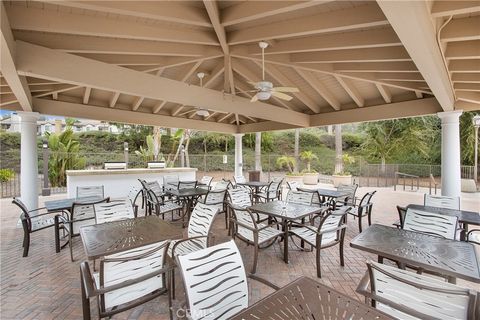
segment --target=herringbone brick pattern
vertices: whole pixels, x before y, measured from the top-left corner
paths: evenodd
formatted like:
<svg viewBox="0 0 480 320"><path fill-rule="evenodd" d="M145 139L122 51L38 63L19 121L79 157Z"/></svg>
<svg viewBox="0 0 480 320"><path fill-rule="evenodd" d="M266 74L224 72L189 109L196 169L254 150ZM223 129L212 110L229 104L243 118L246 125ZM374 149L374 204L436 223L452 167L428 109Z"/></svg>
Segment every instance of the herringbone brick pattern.
<svg viewBox="0 0 480 320"><path fill-rule="evenodd" d="M1 277L0 296L1 302L0 319L80 319L82 315L79 278L79 263L85 258L80 238L74 239L74 254L77 260L71 263L67 249L56 255L54 248L53 228L33 234L29 257L22 259L22 229L17 227L19 212L11 203L9 199L2 199L0 203L1 253L0 251ZM322 278L317 280L350 296L361 297L355 294L355 289L366 269L365 262L376 257L350 247L349 242L358 232L357 222L350 218L348 224L345 251L345 267L340 267L337 246L322 251ZM279 243L260 251L257 274L281 286L304 274L316 279L315 252L301 252L290 242L290 261L288 265L283 262L281 249ZM374 209L373 218L374 222L389 225L397 219L396 204L422 203L422 193L394 192L389 189L380 189L374 199ZM144 305L118 315L113 319L168 319L168 306L166 297L160 297ZM250 281L250 299L252 303L270 293L271 289L254 281ZM224 216L216 218L214 228L215 242L222 242L229 239L224 226ZM237 240L238 245L241 251L247 270L251 267L253 248ZM181 278L177 272L177 298L173 305L176 309L184 303ZM478 210L480 202L477 198L471 196L462 202L462 209ZM92 315L96 317L96 301L91 302ZM459 284L471 287L475 285L459 280ZM363 188L359 190L360 195L372 189ZM65 197L58 195L49 197L51 199Z"/></svg>

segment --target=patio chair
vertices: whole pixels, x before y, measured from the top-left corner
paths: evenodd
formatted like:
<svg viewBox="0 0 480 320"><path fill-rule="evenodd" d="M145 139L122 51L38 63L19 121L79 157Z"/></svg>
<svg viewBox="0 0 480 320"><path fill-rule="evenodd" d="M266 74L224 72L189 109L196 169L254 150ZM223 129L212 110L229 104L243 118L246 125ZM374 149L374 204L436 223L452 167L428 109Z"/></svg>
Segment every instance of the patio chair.
<svg viewBox="0 0 480 320"><path fill-rule="evenodd" d="M357 184L348 185L344 184L342 184L337 187L337 191L347 192L348 196L342 199L337 199L336 203L336 207L347 206L355 207L356 205L356 192L358 188Z"/></svg>
<svg viewBox="0 0 480 320"><path fill-rule="evenodd" d="M307 205L311 205L313 200L314 194L315 193L299 191L289 190L287 194L286 201L289 203L293 203Z"/></svg>
<svg viewBox="0 0 480 320"><path fill-rule="evenodd" d="M188 225L187 234L187 238L178 240L172 240L168 252L169 256L174 259L179 255L183 255L206 248L211 242L210 233L213 222L218 212L218 208L213 205L209 205L201 203L198 203L193 210ZM174 270L172 270L172 291L173 299L175 296L175 287Z"/></svg>
<svg viewBox="0 0 480 320"><path fill-rule="evenodd" d="M359 232L360 234L362 231L362 218L366 216L367 216L369 227L371 224L371 215L373 207L373 203L371 201L372 198L376 192L377 191L372 191L374 192L369 192L364 195L356 207L352 208L347 214L352 215L356 218L358 218L358 222Z"/></svg>
<svg viewBox="0 0 480 320"><path fill-rule="evenodd" d="M168 293L169 287L169 273L172 267L165 263L166 253L170 241L163 241L104 257L100 262L100 269L98 273L91 274L88 262L83 262L80 266L83 315L84 319L90 319L90 298L96 298L98 303L98 310L99 318L105 318L143 304L164 294L168 295L170 316L172 320L171 305L171 297Z"/></svg>
<svg viewBox="0 0 480 320"><path fill-rule="evenodd" d="M300 185L297 181L288 181L286 182L287 188L290 190L294 190L295 192Z"/></svg>
<svg viewBox="0 0 480 320"><path fill-rule="evenodd" d="M186 189L192 189L197 187L197 181L179 181L177 190Z"/></svg>
<svg viewBox="0 0 480 320"><path fill-rule="evenodd" d="M405 230L424 233L449 239L455 239L457 233L458 217L429 212L425 211L408 208L405 215L405 219L403 225L403 229Z"/></svg>
<svg viewBox="0 0 480 320"><path fill-rule="evenodd" d="M255 274L258 260L258 253L259 249L268 247L274 243L277 238L284 233L280 230L272 226L279 224L275 222L271 224L261 223L257 223L257 220L252 212L248 209L233 205L235 201L231 201L230 203L232 230L232 238L237 238L245 242L249 245L253 245L254 251L254 258L251 273ZM234 199L239 191L245 192L240 189L234 189L228 191L231 199Z"/></svg>
<svg viewBox="0 0 480 320"><path fill-rule="evenodd" d="M103 185L101 186L81 186L77 187L76 192L76 198L84 198L89 197L103 199L104 197L104 187Z"/></svg>
<svg viewBox="0 0 480 320"><path fill-rule="evenodd" d="M223 190L210 190L205 196L200 199L200 203L201 202L207 205L214 206L219 211L216 213L225 213L225 220L226 228L228 228L228 219L226 206L226 202L227 190L225 189Z"/></svg>
<svg viewBox="0 0 480 320"><path fill-rule="evenodd" d="M213 181L213 177L209 176L203 176L200 182L202 185L198 187L208 190L212 189L211 188L211 182Z"/></svg>
<svg viewBox="0 0 480 320"><path fill-rule="evenodd" d="M449 209L460 210L460 197L456 197L440 196L424 194L424 205L427 206L445 208Z"/></svg>
<svg viewBox="0 0 480 320"><path fill-rule="evenodd" d="M468 232L466 237L467 241L475 244L480 245L480 229L473 229ZM479 302L480 304L480 301Z"/></svg>
<svg viewBox="0 0 480 320"><path fill-rule="evenodd" d="M403 228L403 226L407 209L406 207L398 206L398 205L396 206L399 217L399 220L396 221L392 224L398 228Z"/></svg>
<svg viewBox="0 0 480 320"><path fill-rule="evenodd" d="M318 227L308 225L304 225L299 228L290 229L291 236L295 236L307 243L316 249L317 278L321 278L321 261L320 256L321 250L338 244L339 246L340 265L344 267L344 241L346 229L346 215L351 208L352 207L344 207L334 211L330 210L322 217L318 216L314 217L321 219Z"/></svg>
<svg viewBox="0 0 480 320"><path fill-rule="evenodd" d="M141 188L139 188L135 185L131 187L127 196L127 198L130 202L132 206L136 217L138 213L138 206L136 203L137 200L140 196L142 199L142 209L144 206L143 192Z"/></svg>
<svg viewBox="0 0 480 320"><path fill-rule="evenodd" d="M109 202L103 202L95 204L94 205L95 220L96 224L122 220L135 218L136 215L129 199L119 200L113 200Z"/></svg>
<svg viewBox="0 0 480 320"><path fill-rule="evenodd" d="M55 216L59 214L65 215L65 212L49 212L44 208L38 208L33 210L29 210L23 202L19 198L13 197L12 203L16 205L20 208L22 212L20 218L22 225L24 233L23 244L23 257L27 257L29 252L30 244L30 234L35 232L49 228L55 226Z"/></svg>
<svg viewBox="0 0 480 320"><path fill-rule="evenodd" d="M247 182L246 178L242 175L240 176L233 176L234 184L235 182L235 186L236 188L238 183L243 183Z"/></svg>
<svg viewBox="0 0 480 320"><path fill-rule="evenodd" d="M68 216L59 216L59 220L62 224L62 228L68 235L68 241L70 253L71 261L74 262L73 251L73 238L79 235L80 227L85 226L92 225L96 223L95 216L95 211L94 206L97 204L109 202L110 198L106 198L101 200L93 202L85 203L87 202L74 202Z"/></svg>
<svg viewBox="0 0 480 320"><path fill-rule="evenodd" d="M257 200L259 199L265 201L263 202L267 202L275 200L280 200L281 198L281 187L283 180L282 178L280 181L271 181L265 191L260 192L254 196Z"/></svg>
<svg viewBox="0 0 480 320"><path fill-rule="evenodd" d="M367 264L368 270L358 286L356 291L372 301L372 306L389 315L399 319L440 319L445 320L452 319L475 319L475 293L470 290L438 279L370 261Z"/></svg>
<svg viewBox="0 0 480 320"><path fill-rule="evenodd" d="M171 218L173 222L174 219L173 214L176 212L182 219L184 215L182 212L184 206L171 199L167 200L163 197L159 197L151 190L147 190L147 206L146 210L145 215L152 215L152 213L158 216L162 215L162 219L165 219L165 213L171 213Z"/></svg>
<svg viewBox="0 0 480 320"><path fill-rule="evenodd" d="M204 319L215 319L222 320L229 319L244 309L248 307L249 299L249 294L247 277L241 255L234 241L227 242L194 252L186 255L177 256L177 263L181 269L186 296L186 302L187 318L195 320ZM248 277L269 286L275 290L279 289L278 287L265 280L250 274Z"/></svg>
<svg viewBox="0 0 480 320"><path fill-rule="evenodd" d="M165 191L170 190L175 190L178 188L179 178L177 175L165 175L163 178L163 183L164 189Z"/></svg>
<svg viewBox="0 0 480 320"><path fill-rule="evenodd" d="M213 186L212 190L218 191L219 190L226 190L234 187L230 180L227 180L223 179L219 181Z"/></svg>
<svg viewBox="0 0 480 320"><path fill-rule="evenodd" d="M227 203L227 214L230 219L231 217L231 208L234 207L245 209L248 207L253 205L252 199L249 192L244 188L236 188L228 190ZM255 213L257 222L264 221L268 220L268 216L263 214Z"/></svg>

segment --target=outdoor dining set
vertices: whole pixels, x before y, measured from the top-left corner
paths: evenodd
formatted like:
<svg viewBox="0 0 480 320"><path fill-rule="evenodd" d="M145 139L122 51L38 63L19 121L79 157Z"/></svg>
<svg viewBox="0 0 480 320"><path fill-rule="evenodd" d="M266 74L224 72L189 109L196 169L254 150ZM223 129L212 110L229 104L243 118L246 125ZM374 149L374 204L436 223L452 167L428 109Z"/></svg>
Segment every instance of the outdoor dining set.
<svg viewBox="0 0 480 320"><path fill-rule="evenodd" d="M69 246L71 262L75 261L73 246L77 240L83 244L86 259L80 265L83 318L90 319L90 300L97 300L99 318L108 317L132 308L163 295L167 299L171 319L174 313L172 302L175 297L175 277L180 275L184 286L186 315L193 319L480 319L480 294L456 284L457 278L480 285L480 231L470 226L480 226L480 213L460 210L460 201L456 198L426 195L423 204L411 204L406 207L397 207L399 220L390 226L371 223L375 191L357 197L357 185L341 185L335 189L300 186L280 178L269 181L247 181L244 177L215 181L207 175L198 181L182 181L176 176L165 176L162 181L146 181L139 179L138 184L131 186L125 198L110 198L102 185L78 187L75 198L46 201L45 208L30 210L17 198L12 201L22 209L21 220L24 232L23 257L29 254L31 233L51 227L54 233L56 253L60 254L63 247ZM279 243L284 263L289 263L289 250L315 253L317 278L322 278L322 250L336 246L341 267L345 265L344 250L348 219L354 219L359 233L349 243L350 247L378 256L376 261L365 261L365 275L358 285L357 292L365 297L366 304L307 277L301 277L281 288L257 275L258 260L262 258L262 250ZM272 294L249 306L249 284L252 279L275 290ZM219 244L211 230L217 215L224 215L226 232L232 239ZM246 269L238 248L239 242L248 244L246 251L253 250L252 265Z"/></svg>

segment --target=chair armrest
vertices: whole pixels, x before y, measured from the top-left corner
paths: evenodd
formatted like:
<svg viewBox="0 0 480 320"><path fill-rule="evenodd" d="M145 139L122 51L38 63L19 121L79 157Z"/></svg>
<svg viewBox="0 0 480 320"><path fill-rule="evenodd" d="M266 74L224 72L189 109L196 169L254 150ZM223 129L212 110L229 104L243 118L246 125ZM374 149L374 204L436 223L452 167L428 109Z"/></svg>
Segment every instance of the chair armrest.
<svg viewBox="0 0 480 320"><path fill-rule="evenodd" d="M267 280L256 275L250 273L248 276L249 278L257 281L270 287L276 291L280 289L281 288Z"/></svg>
<svg viewBox="0 0 480 320"><path fill-rule="evenodd" d="M336 232L346 228L347 226L345 225L344 225L334 228L324 230L320 232L317 232L317 234L322 235L326 233Z"/></svg>
<svg viewBox="0 0 480 320"><path fill-rule="evenodd" d="M281 224L277 222L273 222L269 224L266 225L266 226L256 229L259 231L269 228L271 228L273 226L281 226Z"/></svg>
<svg viewBox="0 0 480 320"><path fill-rule="evenodd" d="M28 213L34 212L42 210L47 209L46 207L40 207L42 208L38 208L31 210L29 210Z"/></svg>
<svg viewBox="0 0 480 320"><path fill-rule="evenodd" d="M194 236L196 237L191 237L184 239L182 239L178 241L176 241L172 248L172 257L175 257L175 251L178 245L179 245L182 243L198 239L201 239L206 238L207 240L207 245L208 247L208 242L209 236Z"/></svg>
<svg viewBox="0 0 480 320"><path fill-rule="evenodd" d="M235 219L230 218L230 221L235 224L239 226L243 227L249 230L254 232L258 232L258 230L240 222L239 222Z"/></svg>
<svg viewBox="0 0 480 320"><path fill-rule="evenodd" d="M367 271L362 278L359 283L356 289L356 292L360 294L366 296L364 297L368 297L372 294L371 293L368 289L370 285L370 277L368 271Z"/></svg>
<svg viewBox="0 0 480 320"><path fill-rule="evenodd" d="M83 261L80 266L80 270L82 282L82 284L85 289L86 298L88 298L93 297L97 295L97 291L94 285L94 281L87 261Z"/></svg>

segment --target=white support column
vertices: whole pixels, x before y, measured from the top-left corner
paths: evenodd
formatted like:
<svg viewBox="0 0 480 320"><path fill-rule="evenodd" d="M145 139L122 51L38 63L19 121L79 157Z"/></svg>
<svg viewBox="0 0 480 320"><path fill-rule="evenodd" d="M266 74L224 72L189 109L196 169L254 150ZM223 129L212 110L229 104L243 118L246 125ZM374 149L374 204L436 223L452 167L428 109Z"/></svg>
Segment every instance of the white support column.
<svg viewBox="0 0 480 320"><path fill-rule="evenodd" d="M261 156L261 137L262 133L260 132L256 132L255 135L255 170L258 171L262 171Z"/></svg>
<svg viewBox="0 0 480 320"><path fill-rule="evenodd" d="M443 196L452 196L459 197L461 193L461 180L460 157L460 143L459 118L463 111L451 111L447 112L442 112L437 114L441 120L442 127L441 163L441 192Z"/></svg>
<svg viewBox="0 0 480 320"><path fill-rule="evenodd" d="M245 134L233 134L235 138L235 176L243 176L243 157L242 142L242 138Z"/></svg>
<svg viewBox="0 0 480 320"><path fill-rule="evenodd" d="M21 198L29 210L32 210L38 208L38 165L37 142L37 122L39 114L35 112L17 112L20 118L21 140L21 158L20 175L21 179L20 183L21 191Z"/></svg>

